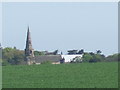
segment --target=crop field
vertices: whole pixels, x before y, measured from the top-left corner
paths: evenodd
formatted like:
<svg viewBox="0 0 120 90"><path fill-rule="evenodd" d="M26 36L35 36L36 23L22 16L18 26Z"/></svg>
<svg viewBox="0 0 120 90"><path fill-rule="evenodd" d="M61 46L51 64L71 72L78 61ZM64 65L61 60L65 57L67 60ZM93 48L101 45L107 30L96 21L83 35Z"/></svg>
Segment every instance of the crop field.
<svg viewBox="0 0 120 90"><path fill-rule="evenodd" d="M37 65L33 65L27 66L29 65L4 66L2 68L3 72L2 70L3 77L2 75L3 80L2 85L3 88L117 88L118 86L118 63L116 62L102 62L100 63L90 63L72 64L63 64L55 65L49 64Z"/></svg>

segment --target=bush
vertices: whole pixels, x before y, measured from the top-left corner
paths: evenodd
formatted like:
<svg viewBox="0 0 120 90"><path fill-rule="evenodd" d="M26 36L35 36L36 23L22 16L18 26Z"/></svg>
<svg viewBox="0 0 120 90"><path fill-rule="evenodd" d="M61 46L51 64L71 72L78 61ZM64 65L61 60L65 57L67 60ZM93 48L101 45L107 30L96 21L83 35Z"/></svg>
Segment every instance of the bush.
<svg viewBox="0 0 120 90"><path fill-rule="evenodd" d="M11 64L5 60L3 61L2 62L2 66L6 66Z"/></svg>
<svg viewBox="0 0 120 90"><path fill-rule="evenodd" d="M88 63L94 63L98 61L96 59L92 59L88 61L90 62Z"/></svg>
<svg viewBox="0 0 120 90"><path fill-rule="evenodd" d="M41 62L41 64L52 64L52 62L50 61L45 61Z"/></svg>
<svg viewBox="0 0 120 90"><path fill-rule="evenodd" d="M93 59L93 56L91 54L87 53L85 53L82 58L83 62L90 62L88 61Z"/></svg>
<svg viewBox="0 0 120 90"><path fill-rule="evenodd" d="M119 61L120 59L120 54L112 54L114 55L110 55L106 57L106 61L112 62L115 61Z"/></svg>
<svg viewBox="0 0 120 90"><path fill-rule="evenodd" d="M83 62L90 62L90 63L94 62L98 62L105 61L105 56L100 54L90 53L85 53L82 58Z"/></svg>
<svg viewBox="0 0 120 90"><path fill-rule="evenodd" d="M7 65L7 63L11 64L12 65L17 65L24 61L24 51L23 50L19 50L15 48L12 48L8 47L3 49L2 50L2 56L3 62L2 63L3 65Z"/></svg>
<svg viewBox="0 0 120 90"><path fill-rule="evenodd" d="M78 56L74 58L73 59L70 63L82 63L82 61L81 57Z"/></svg>

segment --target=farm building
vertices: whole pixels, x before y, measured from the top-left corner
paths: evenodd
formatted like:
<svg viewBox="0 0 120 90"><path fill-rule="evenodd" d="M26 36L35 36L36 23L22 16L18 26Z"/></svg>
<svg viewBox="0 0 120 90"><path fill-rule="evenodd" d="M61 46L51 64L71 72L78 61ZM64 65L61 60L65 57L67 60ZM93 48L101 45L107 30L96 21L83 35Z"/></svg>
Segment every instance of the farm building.
<svg viewBox="0 0 120 90"><path fill-rule="evenodd" d="M61 58L62 60L61 55L44 55L40 56L36 56L35 59L35 63L37 64L41 64L42 62L49 61L53 64L60 64L60 62Z"/></svg>
<svg viewBox="0 0 120 90"><path fill-rule="evenodd" d="M71 62L74 58L79 57L81 59L82 58L83 54L78 54L80 55L61 55L61 57L65 59L65 62ZM82 61L83 60L81 60L81 61Z"/></svg>

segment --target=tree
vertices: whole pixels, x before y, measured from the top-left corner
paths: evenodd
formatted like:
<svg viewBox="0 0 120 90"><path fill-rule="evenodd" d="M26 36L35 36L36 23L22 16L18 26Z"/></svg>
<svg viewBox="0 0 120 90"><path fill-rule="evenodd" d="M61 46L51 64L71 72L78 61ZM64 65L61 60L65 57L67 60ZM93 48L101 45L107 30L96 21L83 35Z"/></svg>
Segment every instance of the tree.
<svg viewBox="0 0 120 90"><path fill-rule="evenodd" d="M77 56L74 58L73 59L71 62L72 63L82 63L82 60L80 56Z"/></svg>
<svg viewBox="0 0 120 90"><path fill-rule="evenodd" d="M108 62L115 61L120 61L120 54L112 54L114 55L110 55L106 57L105 61L110 61Z"/></svg>
<svg viewBox="0 0 120 90"><path fill-rule="evenodd" d="M16 49L17 48L12 48L9 47L2 49L2 54L3 58L2 56L4 65L6 64L7 66L7 62L10 64L14 65L22 63L24 60L24 51Z"/></svg>
<svg viewBox="0 0 120 90"><path fill-rule="evenodd" d="M37 56L41 55L40 54L40 52L38 51L34 51L34 55Z"/></svg>
<svg viewBox="0 0 120 90"><path fill-rule="evenodd" d="M101 50L97 50L97 54L101 54L103 52Z"/></svg>
<svg viewBox="0 0 120 90"><path fill-rule="evenodd" d="M46 54L42 51L34 51L34 55L37 56L41 55L45 55Z"/></svg>
<svg viewBox="0 0 120 90"><path fill-rule="evenodd" d="M23 62L24 60L24 51L18 50L16 50L13 52L14 56L12 59L13 63L12 61L12 64L19 64Z"/></svg>
<svg viewBox="0 0 120 90"><path fill-rule="evenodd" d="M41 64L52 64L52 62L50 61L45 61L41 62Z"/></svg>
<svg viewBox="0 0 120 90"><path fill-rule="evenodd" d="M118 61L120 61L120 52L118 55Z"/></svg>
<svg viewBox="0 0 120 90"><path fill-rule="evenodd" d="M84 49L80 49L82 50L79 50L77 54L83 54L84 53Z"/></svg>
<svg viewBox="0 0 120 90"><path fill-rule="evenodd" d="M105 58L104 55L96 54L93 55L93 60L90 60L94 62L99 62L104 61Z"/></svg>
<svg viewBox="0 0 120 90"><path fill-rule="evenodd" d="M83 62L88 62L93 59L93 56L89 53L84 53L83 57L82 58Z"/></svg>
<svg viewBox="0 0 120 90"><path fill-rule="evenodd" d="M105 56L100 54L96 54L92 52L88 53L85 53L82 58L83 60L83 62L97 62L104 61L105 60Z"/></svg>

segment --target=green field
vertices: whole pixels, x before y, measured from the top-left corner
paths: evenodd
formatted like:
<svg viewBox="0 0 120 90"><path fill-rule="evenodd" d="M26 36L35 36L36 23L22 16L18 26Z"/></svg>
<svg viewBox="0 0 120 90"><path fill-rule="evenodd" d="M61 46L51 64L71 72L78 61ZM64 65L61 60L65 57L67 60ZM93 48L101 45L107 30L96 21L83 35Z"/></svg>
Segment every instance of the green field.
<svg viewBox="0 0 120 90"><path fill-rule="evenodd" d="M25 65L13 66L3 66L3 88L117 88L118 86L118 63L116 62L103 62L101 63L90 63L72 64L68 64L50 65L52 64L44 65L33 65L29 66Z"/></svg>

